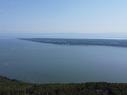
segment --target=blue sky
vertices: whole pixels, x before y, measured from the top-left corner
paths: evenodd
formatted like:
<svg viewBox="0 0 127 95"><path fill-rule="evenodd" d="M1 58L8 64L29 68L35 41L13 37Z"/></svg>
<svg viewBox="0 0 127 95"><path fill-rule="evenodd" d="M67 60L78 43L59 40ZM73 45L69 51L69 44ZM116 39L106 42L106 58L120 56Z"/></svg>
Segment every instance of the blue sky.
<svg viewBox="0 0 127 95"><path fill-rule="evenodd" d="M0 0L0 32L32 32L51 33L127 33L127 0Z"/></svg>

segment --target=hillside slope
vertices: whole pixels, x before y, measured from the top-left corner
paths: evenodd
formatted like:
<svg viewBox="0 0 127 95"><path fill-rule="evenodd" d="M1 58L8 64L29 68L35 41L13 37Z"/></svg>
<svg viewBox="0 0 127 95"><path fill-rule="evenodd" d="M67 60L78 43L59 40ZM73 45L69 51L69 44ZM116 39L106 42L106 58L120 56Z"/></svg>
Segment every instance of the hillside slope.
<svg viewBox="0 0 127 95"><path fill-rule="evenodd" d="M5 77L0 76L0 95L127 95L127 84L117 83L107 83L103 82L97 83L92 82L90 83L72 84L71 83L69 84L35 84L25 83L18 81L10 79L9 79Z"/></svg>

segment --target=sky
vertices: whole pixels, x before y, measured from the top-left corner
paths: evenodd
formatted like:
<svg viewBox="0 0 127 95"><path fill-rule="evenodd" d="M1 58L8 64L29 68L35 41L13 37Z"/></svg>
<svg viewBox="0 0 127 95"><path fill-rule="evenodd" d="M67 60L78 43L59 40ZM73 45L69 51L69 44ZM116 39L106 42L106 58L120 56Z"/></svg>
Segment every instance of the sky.
<svg viewBox="0 0 127 95"><path fill-rule="evenodd" d="M0 0L0 32L12 32L25 33L23 32L38 33L95 33L126 33L127 35L127 0Z"/></svg>

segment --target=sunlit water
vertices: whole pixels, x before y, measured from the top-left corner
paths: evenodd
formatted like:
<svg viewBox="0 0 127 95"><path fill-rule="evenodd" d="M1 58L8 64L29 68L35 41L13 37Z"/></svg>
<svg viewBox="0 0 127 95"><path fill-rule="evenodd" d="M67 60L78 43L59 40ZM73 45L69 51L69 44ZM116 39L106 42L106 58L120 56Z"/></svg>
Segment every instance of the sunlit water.
<svg viewBox="0 0 127 95"><path fill-rule="evenodd" d="M12 78L28 82L37 82L41 83L62 82L92 82L100 81L113 82L127 82L127 48L114 47L102 46L76 46L60 45L46 44L28 41L21 40L17 39L0 39L0 75L3 75Z"/></svg>

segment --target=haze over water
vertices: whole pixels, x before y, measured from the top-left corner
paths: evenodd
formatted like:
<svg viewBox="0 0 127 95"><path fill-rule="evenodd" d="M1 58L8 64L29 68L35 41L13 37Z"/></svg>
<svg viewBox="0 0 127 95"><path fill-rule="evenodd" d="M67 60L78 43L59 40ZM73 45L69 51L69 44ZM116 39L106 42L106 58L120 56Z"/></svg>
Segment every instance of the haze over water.
<svg viewBox="0 0 127 95"><path fill-rule="evenodd" d="M24 81L31 82L47 83L52 82L88 82L92 81L120 82L127 82L127 78L126 74L127 70L127 48L118 47L102 46L84 46L74 45L76 46L68 45L54 45L28 41L17 39L20 38L76 38L105 39L127 39L127 0L0 0L0 62L0 75L6 76L12 78Z"/></svg>
<svg viewBox="0 0 127 95"><path fill-rule="evenodd" d="M79 46L57 45L47 44L35 42L27 41L16 39L18 37L10 37L12 38L5 39L1 39L0 42L0 75L9 76L7 77L13 78L24 81L31 82L47 83L54 82L90 82L90 81L94 82L98 81L115 82L127 82L126 71L127 73L127 58L126 60L127 52L127 48L102 46ZM30 37L35 37L35 35L34 35ZM49 37L47 36L42 36L45 37Z"/></svg>

